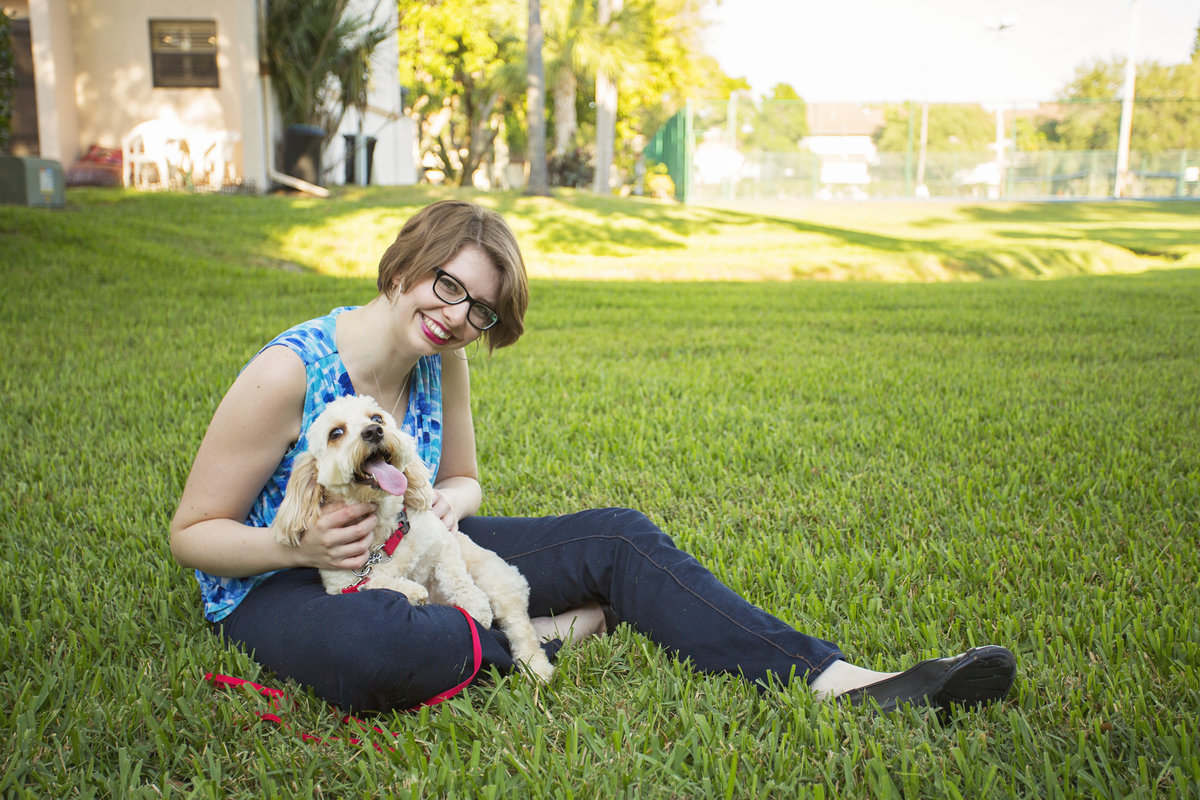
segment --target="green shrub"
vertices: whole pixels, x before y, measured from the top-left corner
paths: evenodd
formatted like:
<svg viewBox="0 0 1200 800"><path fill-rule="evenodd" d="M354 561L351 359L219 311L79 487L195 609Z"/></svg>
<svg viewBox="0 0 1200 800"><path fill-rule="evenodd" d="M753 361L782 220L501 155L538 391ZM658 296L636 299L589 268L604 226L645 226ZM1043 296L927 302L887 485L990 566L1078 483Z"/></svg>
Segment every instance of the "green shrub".
<svg viewBox="0 0 1200 800"><path fill-rule="evenodd" d="M591 186L594 179L594 166L591 162L591 155L583 148L576 148L574 151L560 155L552 155L547 161L549 185L557 187L586 188Z"/></svg>

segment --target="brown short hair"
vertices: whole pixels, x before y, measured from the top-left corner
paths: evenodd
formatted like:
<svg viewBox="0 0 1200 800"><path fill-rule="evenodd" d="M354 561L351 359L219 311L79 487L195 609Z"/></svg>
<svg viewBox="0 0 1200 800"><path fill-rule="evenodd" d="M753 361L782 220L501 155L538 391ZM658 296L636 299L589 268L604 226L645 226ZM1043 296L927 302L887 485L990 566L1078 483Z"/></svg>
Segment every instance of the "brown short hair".
<svg viewBox="0 0 1200 800"><path fill-rule="evenodd" d="M528 307L529 291L524 263L514 233L499 213L464 201L449 200L435 203L421 210L405 223L396 239L380 259L377 285L380 293L390 298L397 281L400 291L406 291L415 283L455 258L465 247L475 246L487 254L501 275L500 295L497 301L498 322L484 333L490 351L515 343L524 331L523 316Z"/></svg>

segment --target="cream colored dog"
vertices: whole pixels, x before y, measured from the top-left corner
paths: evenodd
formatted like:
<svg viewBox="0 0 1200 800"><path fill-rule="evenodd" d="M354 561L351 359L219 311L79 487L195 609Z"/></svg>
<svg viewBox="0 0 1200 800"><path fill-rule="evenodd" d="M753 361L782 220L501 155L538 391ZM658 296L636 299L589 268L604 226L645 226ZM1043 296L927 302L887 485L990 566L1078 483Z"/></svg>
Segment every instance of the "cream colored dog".
<svg viewBox="0 0 1200 800"><path fill-rule="evenodd" d="M304 532L318 521L322 505L332 500L377 503L379 523L375 528L370 558L362 571L320 570L327 593L338 594L368 589L391 589L403 593L415 605L431 603L459 606L483 626L490 627L494 619L507 636L515 659L540 679L549 680L553 671L528 616L529 585L518 570L491 551L479 546L463 534L450 532L431 509L434 497L429 472L417 454L416 443L372 397L363 395L342 397L329 404L308 431L308 450L296 458L284 497L272 526L279 542L297 547ZM398 540L392 534L403 532Z"/></svg>

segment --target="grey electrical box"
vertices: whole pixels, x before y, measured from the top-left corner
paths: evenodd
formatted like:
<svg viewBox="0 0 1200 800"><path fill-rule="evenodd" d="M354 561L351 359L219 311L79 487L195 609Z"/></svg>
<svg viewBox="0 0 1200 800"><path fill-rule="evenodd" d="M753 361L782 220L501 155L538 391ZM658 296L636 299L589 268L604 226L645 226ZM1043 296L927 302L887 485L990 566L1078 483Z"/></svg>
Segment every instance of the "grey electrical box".
<svg viewBox="0 0 1200 800"><path fill-rule="evenodd" d="M63 169L59 162L47 159L22 157L0 156L0 203L59 208L65 206L65 185Z"/></svg>

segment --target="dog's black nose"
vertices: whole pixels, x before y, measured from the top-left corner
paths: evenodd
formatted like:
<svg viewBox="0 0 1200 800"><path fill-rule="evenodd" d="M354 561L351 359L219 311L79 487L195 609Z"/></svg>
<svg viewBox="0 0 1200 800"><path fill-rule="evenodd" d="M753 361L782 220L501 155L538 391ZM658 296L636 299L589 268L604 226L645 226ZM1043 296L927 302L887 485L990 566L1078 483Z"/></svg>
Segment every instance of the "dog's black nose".
<svg viewBox="0 0 1200 800"><path fill-rule="evenodd" d="M370 444L377 444L383 440L383 429L381 425L375 424L362 429L361 436L363 440Z"/></svg>

